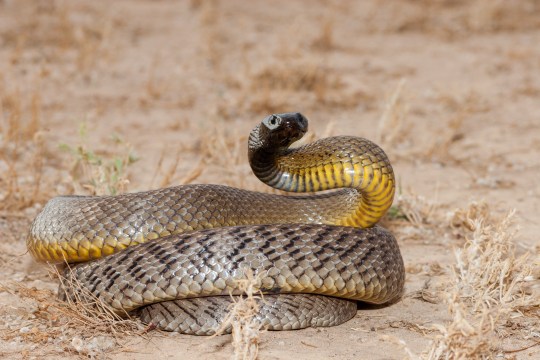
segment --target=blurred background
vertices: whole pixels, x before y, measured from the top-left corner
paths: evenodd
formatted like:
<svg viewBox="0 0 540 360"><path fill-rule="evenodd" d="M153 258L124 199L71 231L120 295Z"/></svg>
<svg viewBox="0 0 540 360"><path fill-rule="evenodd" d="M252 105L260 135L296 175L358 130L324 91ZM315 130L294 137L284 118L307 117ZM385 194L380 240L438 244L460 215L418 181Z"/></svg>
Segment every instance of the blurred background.
<svg viewBox="0 0 540 360"><path fill-rule="evenodd" d="M489 175L485 159L500 160L502 143L521 148L538 147L537 132L524 131L539 124L540 68L539 44L540 2L532 0L515 1L453 0L413 1L251 1L91 1L0 1L0 45L1 147L0 174L34 154L47 155L40 160L44 179L57 176L46 171L79 161L99 161L83 157L113 157L125 165L137 159L136 169L130 175L133 190L180 182L186 174L196 175L201 153L217 150L216 157L232 146L239 165L245 165L244 141L251 128L270 112L302 111L311 121L312 136L343 133L369 137L382 143L395 160L425 158L429 163L468 162L480 179ZM51 191L63 193L75 191L62 174ZM71 169L71 177L83 176L76 169ZM521 138L515 144L509 134ZM213 181L211 173L201 181Z"/></svg>

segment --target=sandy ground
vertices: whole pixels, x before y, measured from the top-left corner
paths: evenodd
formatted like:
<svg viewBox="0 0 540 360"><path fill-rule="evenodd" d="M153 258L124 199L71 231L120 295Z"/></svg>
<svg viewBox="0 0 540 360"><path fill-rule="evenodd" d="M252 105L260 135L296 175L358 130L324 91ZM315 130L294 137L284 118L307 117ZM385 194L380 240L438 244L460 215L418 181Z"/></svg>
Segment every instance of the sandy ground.
<svg viewBox="0 0 540 360"><path fill-rule="evenodd" d="M210 338L148 332L144 336L100 334L74 331L46 333L55 320L38 317L44 310L35 298L24 296L13 285L56 291L56 281L25 252L25 236L31 220L48 199L59 194L107 193L112 189L135 191L188 182L218 183L269 192L250 173L245 152L247 134L267 113L300 111L310 119L311 138L352 133L381 143L392 161L399 183L398 206L405 203L416 217L391 216L384 223L396 233L408 271L404 300L390 307L361 309L353 320L337 327L260 334L260 359L396 359L426 355L436 334L433 324L448 324L452 316L441 296L455 260L454 249L464 246L468 232L450 225L455 209L466 209L472 201L485 201L495 219L516 208L515 222L521 230L514 238L518 254L529 252L532 259L539 254L540 206L540 4L535 1L517 1L511 6L495 1L272 1L124 1L106 2L0 1L0 200L0 229L4 237L0 249L0 335L0 358L63 358L67 356L124 359L168 358L175 359L218 359L231 357L230 335ZM496 333L502 341L498 358L540 359L540 345L512 353L540 341L538 307Z"/></svg>

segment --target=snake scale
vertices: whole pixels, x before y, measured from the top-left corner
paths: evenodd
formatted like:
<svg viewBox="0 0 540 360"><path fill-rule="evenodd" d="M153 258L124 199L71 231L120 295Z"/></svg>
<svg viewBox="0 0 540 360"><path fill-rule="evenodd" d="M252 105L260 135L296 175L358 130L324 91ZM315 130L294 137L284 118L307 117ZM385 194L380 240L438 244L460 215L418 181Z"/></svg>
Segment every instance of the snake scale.
<svg viewBox="0 0 540 360"><path fill-rule="evenodd" d="M300 112L269 115L251 131L248 143L248 157L254 174L265 183L277 189L295 192L313 192L336 189L330 192L291 196L260 193L218 185L188 185L114 196L60 196L50 200L33 222L27 241L29 251L37 261L70 263L59 291L60 298L75 298L82 292L97 298L120 314L132 313L161 329L205 336L214 333L221 323L233 298L229 295L240 295L238 280L246 279L248 269L255 274L257 288L265 294L256 317L264 327L273 330L297 329L312 326L332 326L347 321L356 314L357 301L378 304L395 302L403 291L405 276L403 261L396 240L390 232L376 224L392 204L395 188L394 174L388 158L380 147L366 139L349 136L325 138L297 148L289 148L307 132L308 121Z"/></svg>

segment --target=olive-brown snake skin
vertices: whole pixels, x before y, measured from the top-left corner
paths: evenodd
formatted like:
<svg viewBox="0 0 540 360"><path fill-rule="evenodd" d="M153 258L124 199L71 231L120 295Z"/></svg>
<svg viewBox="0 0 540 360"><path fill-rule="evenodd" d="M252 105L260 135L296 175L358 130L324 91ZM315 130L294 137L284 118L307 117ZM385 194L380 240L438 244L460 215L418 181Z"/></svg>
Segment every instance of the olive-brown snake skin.
<svg viewBox="0 0 540 360"><path fill-rule="evenodd" d="M404 265L396 240L388 230L375 225L392 204L395 188L393 169L381 148L366 139L348 136L327 138L293 149L288 147L307 132L307 119L299 113L269 115L250 134L248 152L253 171L258 178L277 189L300 192L309 192L340 188L336 191L310 195L290 196L259 193L218 185L187 185L143 192L101 197L63 196L50 200L33 222L26 244L30 252L38 261L76 263L67 272L59 296L70 297L81 290L68 285L73 282L120 313L130 312L162 329L200 335L213 334L219 326L232 300L229 295L239 295L238 280L245 279L248 269L255 273L258 287L265 295L257 318L266 329L279 330L336 325L348 320L356 314L356 301L380 304L392 302L400 297L404 284Z"/></svg>

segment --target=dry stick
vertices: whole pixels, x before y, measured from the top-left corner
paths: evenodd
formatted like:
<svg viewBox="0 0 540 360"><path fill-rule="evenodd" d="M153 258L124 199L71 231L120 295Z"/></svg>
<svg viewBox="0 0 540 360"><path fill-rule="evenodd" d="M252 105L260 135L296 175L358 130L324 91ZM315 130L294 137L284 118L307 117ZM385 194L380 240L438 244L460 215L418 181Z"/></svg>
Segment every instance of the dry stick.
<svg viewBox="0 0 540 360"><path fill-rule="evenodd" d="M165 158L165 154L166 154L168 149L166 145L162 148L157 164L152 177L150 181L150 188L153 188L154 183L157 176L161 171L162 169L163 162Z"/></svg>
<svg viewBox="0 0 540 360"><path fill-rule="evenodd" d="M44 170L44 145L41 136L38 136L37 130L35 130L34 135L34 141L37 147L37 151L32 158L32 167L34 182L34 188L31 195L30 199L38 199L38 196L41 190L41 181L43 176Z"/></svg>
<svg viewBox="0 0 540 360"><path fill-rule="evenodd" d="M158 187L162 188L171 185L171 180L176 173L178 166L180 162L181 153L183 150L181 146L177 146L176 152L173 163L165 170L161 180ZM158 175L160 175L163 171L163 163L167 154L169 154L168 147L164 146L160 154L154 173L150 182L150 188L154 188L154 183Z"/></svg>
<svg viewBox="0 0 540 360"><path fill-rule="evenodd" d="M179 184L188 184L192 182L197 179L201 175L205 168L206 163L205 163L204 159L201 159L196 167L189 172L186 176L179 181Z"/></svg>
<svg viewBox="0 0 540 360"><path fill-rule="evenodd" d="M401 103L401 97L402 91L406 82L405 79L401 79L396 88L387 102L383 113L379 121L376 138L377 142L386 145L390 145L397 137L402 127L407 109Z"/></svg>
<svg viewBox="0 0 540 360"><path fill-rule="evenodd" d="M180 155L183 149L179 146L177 149L174 160L173 164L169 167L166 173L164 174L162 179L160 183L160 187L165 187L170 185L171 184L171 180L177 171L178 165L180 162Z"/></svg>
<svg viewBox="0 0 540 360"><path fill-rule="evenodd" d="M523 351L539 345L540 345L540 341L539 341L530 345L519 349L511 350L503 350L504 353L515 353Z"/></svg>

